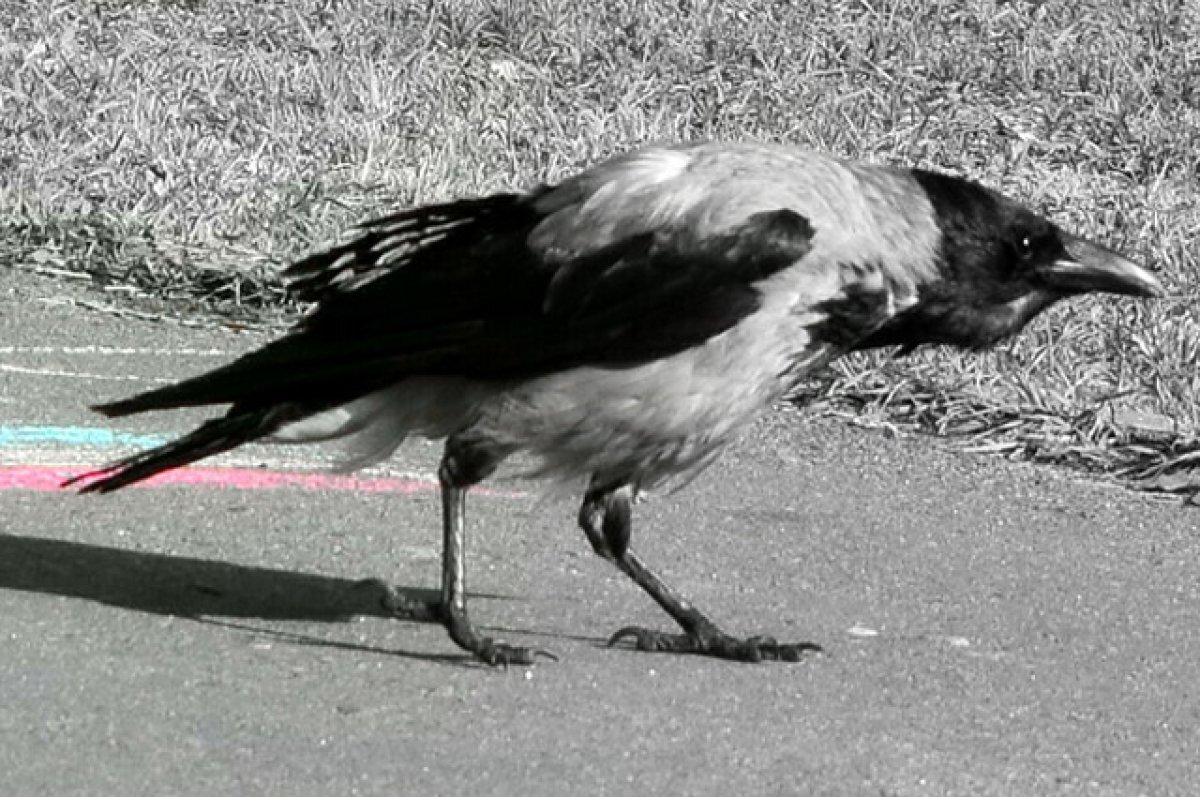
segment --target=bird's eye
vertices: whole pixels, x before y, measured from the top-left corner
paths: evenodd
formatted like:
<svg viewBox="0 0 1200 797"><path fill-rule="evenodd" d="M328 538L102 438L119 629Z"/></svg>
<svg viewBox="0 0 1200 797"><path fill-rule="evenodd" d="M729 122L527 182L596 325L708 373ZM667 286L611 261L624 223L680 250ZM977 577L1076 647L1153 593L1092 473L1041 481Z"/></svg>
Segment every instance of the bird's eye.
<svg viewBox="0 0 1200 797"><path fill-rule="evenodd" d="M1034 242L1032 236L1026 235L1020 239L1018 247L1018 255L1023 260L1028 260L1032 258L1034 254Z"/></svg>

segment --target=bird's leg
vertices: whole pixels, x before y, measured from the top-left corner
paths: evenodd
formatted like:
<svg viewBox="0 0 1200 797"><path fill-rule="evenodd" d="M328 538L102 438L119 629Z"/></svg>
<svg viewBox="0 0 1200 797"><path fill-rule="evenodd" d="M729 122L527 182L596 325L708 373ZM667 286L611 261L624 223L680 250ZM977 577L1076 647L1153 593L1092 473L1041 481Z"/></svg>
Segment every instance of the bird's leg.
<svg viewBox="0 0 1200 797"><path fill-rule="evenodd" d="M629 638L641 650L699 654L742 661L779 660L798 661L804 653L821 650L817 644L807 642L782 644L769 637L760 636L738 639L724 632L688 601L647 568L627 545L631 535L632 515L631 509L632 489L628 484L615 488L592 488L586 495L580 511L579 523L596 553L615 564L664 609L684 631L680 635L632 626L619 629L609 640L610 646Z"/></svg>
<svg viewBox="0 0 1200 797"><path fill-rule="evenodd" d="M440 600L428 601L410 597L385 584L382 604L392 615L409 620L439 622L446 627L452 639L461 647L491 665L531 664L538 655L553 659L554 655L542 650L511 646L480 635L469 619L466 604L465 508L468 488L489 476L509 452L470 437L456 435L448 439L438 473L443 507L443 568Z"/></svg>
<svg viewBox="0 0 1200 797"><path fill-rule="evenodd" d="M489 665L532 664L538 655L553 659L554 655L545 651L500 643L481 635L469 620L466 602L465 510L467 489L494 471L502 457L485 446L452 436L447 442L446 449L438 472L442 495L444 540L443 545L442 601L439 608L440 618L455 643Z"/></svg>

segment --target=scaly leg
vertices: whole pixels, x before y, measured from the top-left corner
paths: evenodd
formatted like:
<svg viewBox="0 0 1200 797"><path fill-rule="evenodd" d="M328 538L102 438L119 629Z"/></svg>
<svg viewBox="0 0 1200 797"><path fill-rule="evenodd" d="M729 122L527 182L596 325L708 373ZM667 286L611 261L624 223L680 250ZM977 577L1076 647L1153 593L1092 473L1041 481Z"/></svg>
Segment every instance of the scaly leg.
<svg viewBox="0 0 1200 797"><path fill-rule="evenodd" d="M673 634L632 626L619 629L609 640L610 646L629 638L639 650L700 654L741 661L779 660L798 661L807 652L821 651L820 646L808 642L781 644L772 638L761 636L739 639L727 634L646 567L628 546L632 525L631 503L633 491L628 484L617 487L591 488L585 497L579 515L579 523L596 553L614 564L637 584L667 612L683 630L684 634Z"/></svg>
<svg viewBox="0 0 1200 797"><path fill-rule="evenodd" d="M385 595L384 605L398 615L410 619L437 620L445 626L454 642L487 664L505 666L509 664L530 665L539 656L556 659L555 655L543 650L509 645L481 635L469 620L466 603L465 511L467 490L493 472L503 456L484 445L453 437L448 440L438 473L441 490L443 513L443 564L441 602L433 605L401 596L392 589Z"/></svg>

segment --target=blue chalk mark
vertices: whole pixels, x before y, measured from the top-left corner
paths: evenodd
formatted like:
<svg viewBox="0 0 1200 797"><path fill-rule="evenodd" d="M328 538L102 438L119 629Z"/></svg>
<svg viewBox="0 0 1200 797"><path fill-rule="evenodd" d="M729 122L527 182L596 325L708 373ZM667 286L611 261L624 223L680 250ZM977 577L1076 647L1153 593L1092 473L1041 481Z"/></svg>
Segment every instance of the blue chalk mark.
<svg viewBox="0 0 1200 797"><path fill-rule="evenodd" d="M0 426L0 447L47 445L57 445L87 447L147 447L159 445L166 441L164 437L119 432L104 428L65 426Z"/></svg>

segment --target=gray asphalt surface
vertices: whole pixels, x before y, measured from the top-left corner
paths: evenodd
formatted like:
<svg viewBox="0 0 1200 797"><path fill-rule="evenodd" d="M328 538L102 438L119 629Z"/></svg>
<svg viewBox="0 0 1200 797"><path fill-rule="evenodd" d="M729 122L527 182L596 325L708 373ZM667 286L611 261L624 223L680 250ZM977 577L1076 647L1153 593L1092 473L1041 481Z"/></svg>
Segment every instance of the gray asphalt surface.
<svg viewBox="0 0 1200 797"><path fill-rule="evenodd" d="M417 592L437 585L439 533L436 496L169 487L129 490L105 498L12 489L0 492L0 770L4 795L811 794L846 795L1011 794L1195 794L1200 787L1200 513L1058 471L958 453L928 438L899 438L781 410L762 421L724 459L683 492L655 497L637 508L633 545L669 580L731 631L818 641L826 651L800 664L745 665L604 648L606 635L628 622L666 627L666 618L623 577L593 557L574 524L575 502L516 495L479 496L470 503L470 581L475 619L501 638L553 649L561 661L501 671L465 660L438 627L383 618L362 578L380 577ZM63 284L0 271L0 416L6 425L104 425L84 405L205 368L263 341L260 335L114 317L61 302L88 295ZM92 464L115 451L6 450L7 460ZM166 415L114 423L122 432L181 432L195 416ZM277 468L308 462L314 450L258 448L239 455ZM438 449L419 445L404 451L393 470L431 474ZM152 354L78 353L79 346L154 348Z"/></svg>

